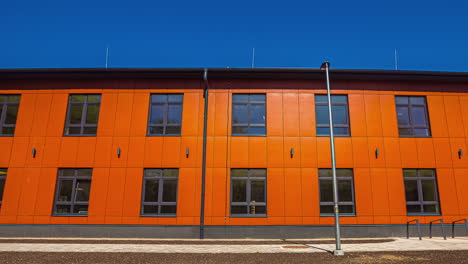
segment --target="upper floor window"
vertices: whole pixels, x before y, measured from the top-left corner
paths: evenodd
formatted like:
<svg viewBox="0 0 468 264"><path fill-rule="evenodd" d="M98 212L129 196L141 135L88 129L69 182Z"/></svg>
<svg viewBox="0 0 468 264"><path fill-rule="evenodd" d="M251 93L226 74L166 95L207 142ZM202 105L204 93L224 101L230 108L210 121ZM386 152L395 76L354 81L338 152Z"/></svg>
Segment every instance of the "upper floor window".
<svg viewBox="0 0 468 264"><path fill-rule="evenodd" d="M4 187L5 185L7 173L7 169L5 168L0 168L0 206L1 208L3 197Z"/></svg>
<svg viewBox="0 0 468 264"><path fill-rule="evenodd" d="M181 135L182 110L183 98L183 94L151 94L150 111L148 129L148 135Z"/></svg>
<svg viewBox="0 0 468 264"><path fill-rule="evenodd" d="M145 169L144 172L142 202L141 211L142 215L158 215L175 216L177 209L177 190L179 169Z"/></svg>
<svg viewBox="0 0 468 264"><path fill-rule="evenodd" d="M20 99L20 95L7 95L3 94L5 95L0 95L0 136L14 135Z"/></svg>
<svg viewBox="0 0 468 264"><path fill-rule="evenodd" d="M69 101L65 129L65 135L80 136L95 136L97 132L97 127L100 107L101 95L97 94L75 94L69 96Z"/></svg>
<svg viewBox="0 0 468 264"><path fill-rule="evenodd" d="M266 169L231 169L231 215L260 216L266 216Z"/></svg>
<svg viewBox="0 0 468 264"><path fill-rule="evenodd" d="M353 169L336 169L338 196L338 204L340 215L355 215L354 191L353 174ZM318 169L319 176L320 206L320 215L334 215L333 185L332 174L332 169Z"/></svg>
<svg viewBox="0 0 468 264"><path fill-rule="evenodd" d="M266 94L232 94L232 135L248 135L253 136L257 135L259 136L266 135Z"/></svg>
<svg viewBox="0 0 468 264"><path fill-rule="evenodd" d="M56 194L54 210L54 215L82 215L86 216L88 213L88 207L91 184L92 169L70 169L59 169L58 174L58 178L56 188Z"/></svg>
<svg viewBox="0 0 468 264"><path fill-rule="evenodd" d="M407 214L435 214L439 215L440 211L435 170L431 169L403 169L406 200Z"/></svg>
<svg viewBox="0 0 468 264"><path fill-rule="evenodd" d="M348 101L346 95L331 95L332 108L333 120L333 130L335 136L350 136L350 126L348 110ZM316 132L317 136L329 136L330 134L329 114L328 105L328 100L327 95L315 95L316 122Z"/></svg>
<svg viewBox="0 0 468 264"><path fill-rule="evenodd" d="M427 109L426 98L422 96L395 96L396 108L398 123L399 135L402 136L425 137L431 136Z"/></svg>

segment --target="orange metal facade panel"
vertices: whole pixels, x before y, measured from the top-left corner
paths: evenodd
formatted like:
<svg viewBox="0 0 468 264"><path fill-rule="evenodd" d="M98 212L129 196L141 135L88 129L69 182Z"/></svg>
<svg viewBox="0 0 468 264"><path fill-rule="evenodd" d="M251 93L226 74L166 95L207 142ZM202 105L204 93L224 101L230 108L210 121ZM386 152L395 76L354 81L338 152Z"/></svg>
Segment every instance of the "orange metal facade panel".
<svg viewBox="0 0 468 264"><path fill-rule="evenodd" d="M94 158L96 150L96 143L97 139L94 137L80 137L79 140L77 155L76 162L77 166L88 167L92 167L94 163Z"/></svg>
<svg viewBox="0 0 468 264"><path fill-rule="evenodd" d="M335 146L336 166L342 168L352 168L353 166L353 146L352 141L350 137L336 137L335 140Z"/></svg>
<svg viewBox="0 0 468 264"><path fill-rule="evenodd" d="M113 136L114 131L114 127L117 116L116 116L118 101L118 92L105 91L102 95L101 100L99 117L98 118L98 124L97 135L101 137L106 136Z"/></svg>
<svg viewBox="0 0 468 264"><path fill-rule="evenodd" d="M317 169L313 168L301 168L301 179L300 188L302 192L301 199L302 212L302 216L306 217L317 216L319 215L319 195L317 191L319 187L318 182L318 174Z"/></svg>
<svg viewBox="0 0 468 264"><path fill-rule="evenodd" d="M103 217L98 219L103 219L106 214L107 210L106 211L110 179L109 181L109 174L110 168L93 168L92 181L90 193L89 206L88 210L90 210L88 214L90 218L98 216L98 217Z"/></svg>
<svg viewBox="0 0 468 264"><path fill-rule="evenodd" d="M10 162L9 166L12 167L24 167L26 161L27 155L31 155L31 149L28 149L29 145L29 138L27 137L15 137L13 140L13 146L10 157Z"/></svg>
<svg viewBox="0 0 468 264"><path fill-rule="evenodd" d="M399 139L394 137L384 137L383 140L384 147L379 149L381 155L382 153L385 158L386 164L387 169L388 168L397 168L401 167L400 147L399 143ZM374 156L375 158L375 154L374 152Z"/></svg>
<svg viewBox="0 0 468 264"><path fill-rule="evenodd" d="M299 96L299 112L300 136L305 137L310 137L316 135L315 126L315 116L314 99L314 95L312 94L301 93L297 96Z"/></svg>
<svg viewBox="0 0 468 264"><path fill-rule="evenodd" d="M33 116L31 131L31 136L45 136L48 123L43 121L49 119L51 105L53 94L38 94L36 99L36 103L35 110Z"/></svg>
<svg viewBox="0 0 468 264"><path fill-rule="evenodd" d="M386 171L384 168L370 168L370 174L372 189L372 196L373 212L374 216L384 216L389 217L389 198L388 185ZM376 221L375 217L373 221ZM380 224L379 222L375 224Z"/></svg>
<svg viewBox="0 0 468 264"><path fill-rule="evenodd" d="M310 137L301 137L300 139L301 149L301 153L300 151L301 157L301 167L304 168L312 168L310 167L316 168L317 166L317 153L316 138Z"/></svg>
<svg viewBox="0 0 468 264"><path fill-rule="evenodd" d="M331 160L330 145L330 141L328 137L317 137L317 154L318 168L331 168Z"/></svg>
<svg viewBox="0 0 468 264"><path fill-rule="evenodd" d="M29 216L34 216L34 210L36 201L36 197L39 180L41 168L26 168L23 170L23 174L20 194L18 210L18 215Z"/></svg>
<svg viewBox="0 0 468 264"><path fill-rule="evenodd" d="M448 168L453 166L452 162L452 158L451 147L449 138L433 138L433 143L435 158L436 164L438 168Z"/></svg>
<svg viewBox="0 0 468 264"><path fill-rule="evenodd" d="M284 166L283 143L283 138L281 137L267 137L267 157L268 167L273 168L283 167Z"/></svg>
<svg viewBox="0 0 468 264"><path fill-rule="evenodd" d="M149 110L149 103L150 93L146 92L135 92L133 96L132 110L132 114L130 118L130 136L137 136L142 137L147 134L147 126Z"/></svg>
<svg viewBox="0 0 468 264"><path fill-rule="evenodd" d="M8 167L12 150L13 144L13 137L1 137L0 140L0 144L2 151L1 149L2 154L0 156L0 167Z"/></svg>
<svg viewBox="0 0 468 264"><path fill-rule="evenodd" d="M283 93L283 107L284 137L295 137L299 136L300 127L299 118L299 99L297 93ZM272 107L276 107L274 104Z"/></svg>
<svg viewBox="0 0 468 264"><path fill-rule="evenodd" d="M393 95L387 95L380 95L380 105L382 125L382 133L384 137L398 137L398 130L396 125L394 124L397 124L397 116L395 106L395 100Z"/></svg>
<svg viewBox="0 0 468 264"><path fill-rule="evenodd" d="M443 96L428 95L426 98L427 102L428 110L429 120L431 127L431 134L434 138L437 137L448 137L447 122L445 111L445 108Z"/></svg>
<svg viewBox="0 0 468 264"><path fill-rule="evenodd" d="M406 215L406 205L404 185L404 181L403 176L402 169L388 168L386 174L387 174L387 178L388 190L390 190L389 209L390 215Z"/></svg>
<svg viewBox="0 0 468 264"><path fill-rule="evenodd" d="M354 176L354 180L356 211L357 215L362 216L373 216L373 199L372 201L373 194L371 177L369 168L356 168L353 170Z"/></svg>
<svg viewBox="0 0 468 264"><path fill-rule="evenodd" d="M367 138L365 137L353 137L351 138L352 142L353 160L354 163L352 167L360 168L365 167L369 167L369 158L368 147Z"/></svg>
<svg viewBox="0 0 468 264"><path fill-rule="evenodd" d="M415 138L400 138L400 147L402 166L405 168L417 168L419 164L417 147Z"/></svg>
<svg viewBox="0 0 468 264"><path fill-rule="evenodd" d="M37 95L32 93L22 93L20 101L21 106L19 107L17 116L17 120L21 120L21 122L17 122L15 130L15 137L23 137L30 136L33 122L34 122L34 118L36 99Z"/></svg>
<svg viewBox="0 0 468 264"><path fill-rule="evenodd" d="M248 167L253 168L265 168L267 165L267 141L265 137L249 137L248 140Z"/></svg>
<svg viewBox="0 0 468 264"><path fill-rule="evenodd" d="M197 136L199 129L199 118L202 111L200 109L203 105L204 101L201 93L190 93L184 93L183 103L182 128L182 136Z"/></svg>
<svg viewBox="0 0 468 264"><path fill-rule="evenodd" d="M134 94L127 92L118 93L117 106L115 114L116 115L113 135L119 137L126 136L130 136L130 130L131 120L133 115L132 111L133 105L133 100Z"/></svg>
<svg viewBox="0 0 468 264"><path fill-rule="evenodd" d="M54 93L52 99L50 109L50 113L48 119L46 133L47 136L54 136L59 137L63 135L64 131L64 126L66 117L67 107L68 95L64 93Z"/></svg>
<svg viewBox="0 0 468 264"><path fill-rule="evenodd" d="M367 136L367 131L366 112L363 94L349 94L348 97L350 122L351 136L358 137Z"/></svg>
<svg viewBox="0 0 468 264"><path fill-rule="evenodd" d="M24 168L8 168L8 174L5 185L0 213L4 216L18 216L19 203L23 181L24 172Z"/></svg>
<svg viewBox="0 0 468 264"><path fill-rule="evenodd" d="M123 206L122 215L125 216L136 217L140 215L141 200L142 194L143 170L140 168L127 168L126 170L124 190L123 197L124 195L123 202ZM133 221L133 220L127 219Z"/></svg>
<svg viewBox="0 0 468 264"><path fill-rule="evenodd" d="M110 168L109 172L109 176L107 197L106 212L106 216L117 217L122 216L123 207L124 193L126 181L126 168Z"/></svg>
<svg viewBox="0 0 468 264"><path fill-rule="evenodd" d="M366 116L367 132L367 136L371 137L372 136L382 136L382 129L381 120L382 116L380 112L380 99L378 95L377 95L368 94L364 95L364 101Z"/></svg>
<svg viewBox="0 0 468 264"><path fill-rule="evenodd" d="M303 215L302 207L301 176L301 168L284 168L284 179L285 199L284 197L285 203L285 216L290 217L298 217Z"/></svg>
<svg viewBox="0 0 468 264"><path fill-rule="evenodd" d="M272 216L273 217L278 216L285 217L285 191L284 187L285 183L285 178L284 169L280 168L267 168L267 212L268 216Z"/></svg>
<svg viewBox="0 0 468 264"><path fill-rule="evenodd" d="M283 113L282 109L283 101L283 95L280 93L274 92L270 92L266 94L266 115L267 120L266 124L267 128L266 129L268 136L283 136Z"/></svg>
<svg viewBox="0 0 468 264"><path fill-rule="evenodd" d="M464 125L465 135L467 138L468 136L468 96L465 96L461 95L458 97L460 101L460 108L462 120Z"/></svg>
<svg viewBox="0 0 468 264"><path fill-rule="evenodd" d="M447 215L459 215L459 203L456 190L455 179L452 169L437 169L437 181L439 194L439 198L442 214Z"/></svg>
<svg viewBox="0 0 468 264"><path fill-rule="evenodd" d="M230 157L231 167L236 168L245 168L249 163L248 146L248 142L249 138L247 137L232 137L230 140L231 153Z"/></svg>
<svg viewBox="0 0 468 264"><path fill-rule="evenodd" d="M289 167L299 168L301 165L301 151L300 138L298 137L284 137L284 148L283 152L284 158L284 167L288 168Z"/></svg>
<svg viewBox="0 0 468 264"><path fill-rule="evenodd" d="M40 172L40 179L37 184L37 193L35 198L36 200L34 214L41 216L50 216L52 212L53 203L54 203L55 190L57 175L57 168L42 168Z"/></svg>
<svg viewBox="0 0 468 264"><path fill-rule="evenodd" d="M450 96L444 95L444 100L445 110L447 122L447 127L444 129L448 130L450 137L465 137L463 119L461 115L460 102L458 96L448 95Z"/></svg>
<svg viewBox="0 0 468 264"><path fill-rule="evenodd" d="M463 215L468 216L468 207L466 206L468 203L468 193L466 190L466 186L468 186L468 169L454 169L454 179L456 191L451 193L453 194L456 193L458 199L459 211L461 215Z"/></svg>

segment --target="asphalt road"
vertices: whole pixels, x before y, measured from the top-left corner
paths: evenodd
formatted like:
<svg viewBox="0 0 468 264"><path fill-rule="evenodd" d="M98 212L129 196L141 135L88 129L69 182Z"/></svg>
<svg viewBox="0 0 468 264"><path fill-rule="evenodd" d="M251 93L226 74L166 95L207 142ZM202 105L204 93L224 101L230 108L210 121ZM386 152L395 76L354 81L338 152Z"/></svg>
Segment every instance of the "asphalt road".
<svg viewBox="0 0 468 264"><path fill-rule="evenodd" d="M285 254L281 253L265 254L174 254L136 253L66 253L12 252L0 252L0 263L4 264L17 263L52 263L56 264L67 263L158 263L169 263L173 264L184 263L266 263L270 264L281 263L347 263L354 264L361 263L365 264L369 263L441 263L445 264L454 263L468 263L468 251L415 251L413 252L380 252L358 253L349 253L344 256L336 257L328 253L297 253Z"/></svg>

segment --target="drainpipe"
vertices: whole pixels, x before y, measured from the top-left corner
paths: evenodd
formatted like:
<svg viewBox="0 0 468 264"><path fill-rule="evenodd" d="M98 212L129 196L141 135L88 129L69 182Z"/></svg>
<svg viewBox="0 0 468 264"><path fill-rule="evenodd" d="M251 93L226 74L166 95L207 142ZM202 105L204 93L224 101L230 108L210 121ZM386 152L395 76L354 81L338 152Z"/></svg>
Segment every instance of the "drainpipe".
<svg viewBox="0 0 468 264"><path fill-rule="evenodd" d="M335 256L340 256L344 255L344 251L341 248L340 221L339 217L338 194L337 182L336 171L335 148L334 143L333 120L331 98L330 83L329 76L329 72L330 62L323 62L321 69L325 69L326 75L327 98L328 100L329 123L330 129L330 144L332 165L333 197L334 203L335 225L335 236L336 248L333 252Z"/></svg>
<svg viewBox="0 0 468 264"><path fill-rule="evenodd" d="M203 142L202 163L201 186L201 198L200 221L200 239L204 239L204 227L205 205L205 189L206 167L206 160L207 138L207 133L208 111L208 91L209 87L208 82L208 71L205 67L203 76L204 86L204 114L203 137Z"/></svg>

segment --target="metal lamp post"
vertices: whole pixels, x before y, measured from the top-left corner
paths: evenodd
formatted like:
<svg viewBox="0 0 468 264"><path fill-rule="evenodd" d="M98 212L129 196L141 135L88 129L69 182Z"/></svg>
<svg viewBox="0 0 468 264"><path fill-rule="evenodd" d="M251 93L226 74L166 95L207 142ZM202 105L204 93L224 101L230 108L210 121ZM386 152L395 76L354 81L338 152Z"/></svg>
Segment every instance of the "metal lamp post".
<svg viewBox="0 0 468 264"><path fill-rule="evenodd" d="M332 166L333 198L334 205L335 223L335 232L336 248L333 252L334 255L339 256L344 255L344 251L341 248L340 222L339 217L338 195L337 184L336 171L335 150L334 141L333 122L332 107L330 89L329 71L330 63L326 61L327 62L323 62L320 68L321 70L325 70L326 76L326 81L328 104L329 119L330 133L330 146L331 154Z"/></svg>

